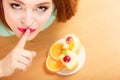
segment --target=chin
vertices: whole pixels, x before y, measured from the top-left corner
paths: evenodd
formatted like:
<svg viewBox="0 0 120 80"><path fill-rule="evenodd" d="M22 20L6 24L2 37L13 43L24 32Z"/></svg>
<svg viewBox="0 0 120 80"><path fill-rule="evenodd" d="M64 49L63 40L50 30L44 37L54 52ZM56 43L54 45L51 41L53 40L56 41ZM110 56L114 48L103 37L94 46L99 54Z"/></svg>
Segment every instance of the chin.
<svg viewBox="0 0 120 80"><path fill-rule="evenodd" d="M33 36L29 36L27 40L27 41L31 41L32 40L36 38Z"/></svg>

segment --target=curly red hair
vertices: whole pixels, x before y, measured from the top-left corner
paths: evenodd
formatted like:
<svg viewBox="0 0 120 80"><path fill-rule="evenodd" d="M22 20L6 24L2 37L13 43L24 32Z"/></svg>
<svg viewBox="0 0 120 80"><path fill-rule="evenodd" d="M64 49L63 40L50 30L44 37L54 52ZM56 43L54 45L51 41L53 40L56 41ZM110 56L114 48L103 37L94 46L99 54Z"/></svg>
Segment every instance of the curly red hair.
<svg viewBox="0 0 120 80"><path fill-rule="evenodd" d="M55 8L54 12L56 13L56 17L59 22L65 22L71 18L71 17L75 15L77 7L78 0L53 0L54 5L55 3ZM2 0L0 0L0 19L2 23L8 27L9 27L6 22L4 17L4 13L3 9Z"/></svg>

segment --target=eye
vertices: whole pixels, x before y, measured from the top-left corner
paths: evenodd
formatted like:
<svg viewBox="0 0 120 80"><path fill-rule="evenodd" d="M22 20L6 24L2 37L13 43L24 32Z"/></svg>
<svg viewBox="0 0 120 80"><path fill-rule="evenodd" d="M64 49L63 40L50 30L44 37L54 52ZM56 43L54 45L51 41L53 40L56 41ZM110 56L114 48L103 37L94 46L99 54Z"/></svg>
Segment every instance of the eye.
<svg viewBox="0 0 120 80"><path fill-rule="evenodd" d="M41 6L36 9L38 12L43 12L47 10L49 8L46 6Z"/></svg>
<svg viewBox="0 0 120 80"><path fill-rule="evenodd" d="M10 4L12 8L17 10L21 10L22 8L19 4L13 3Z"/></svg>

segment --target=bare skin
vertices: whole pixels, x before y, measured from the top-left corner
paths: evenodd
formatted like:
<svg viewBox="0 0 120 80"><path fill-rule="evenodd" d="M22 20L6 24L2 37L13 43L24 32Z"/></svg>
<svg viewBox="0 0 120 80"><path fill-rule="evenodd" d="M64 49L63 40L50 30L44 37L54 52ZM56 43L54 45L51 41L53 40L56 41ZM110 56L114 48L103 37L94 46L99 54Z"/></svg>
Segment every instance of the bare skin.
<svg viewBox="0 0 120 80"><path fill-rule="evenodd" d="M18 43L15 47L5 58L0 61L0 77L12 75L10 74L13 74L16 69L19 69L23 71L27 70L27 68L31 65L33 57L34 58L36 54L36 52L35 51L25 50L24 47L27 41L27 39L30 33L30 32L29 28L22 36Z"/></svg>

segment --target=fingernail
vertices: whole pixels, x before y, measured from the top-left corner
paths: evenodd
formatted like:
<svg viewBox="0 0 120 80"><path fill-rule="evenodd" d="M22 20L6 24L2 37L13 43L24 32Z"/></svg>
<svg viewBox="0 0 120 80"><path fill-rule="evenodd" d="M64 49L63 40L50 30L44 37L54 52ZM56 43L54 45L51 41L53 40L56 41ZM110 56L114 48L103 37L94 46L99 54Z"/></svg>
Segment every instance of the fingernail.
<svg viewBox="0 0 120 80"><path fill-rule="evenodd" d="M25 31L28 33L30 33L30 30L28 29Z"/></svg>
<svg viewBox="0 0 120 80"><path fill-rule="evenodd" d="M34 58L36 56L36 52L34 51L32 53L34 54L32 54Z"/></svg>
<svg viewBox="0 0 120 80"><path fill-rule="evenodd" d="M21 71L25 72L28 71L26 70L28 69L25 69Z"/></svg>

